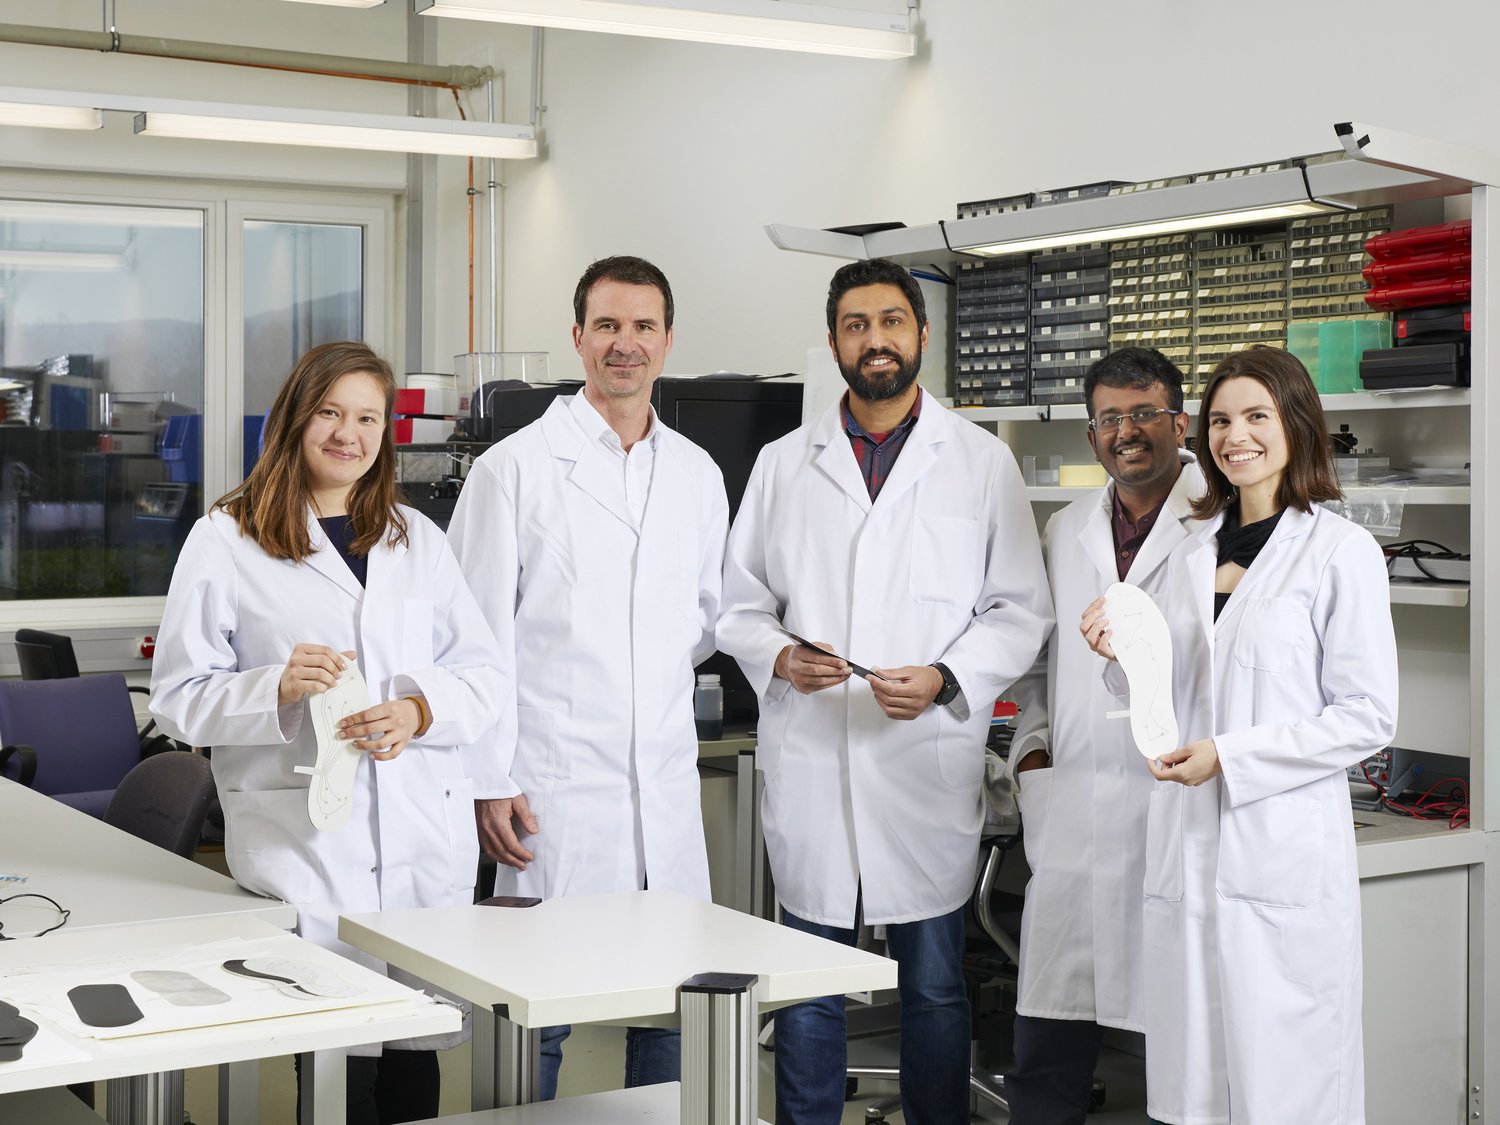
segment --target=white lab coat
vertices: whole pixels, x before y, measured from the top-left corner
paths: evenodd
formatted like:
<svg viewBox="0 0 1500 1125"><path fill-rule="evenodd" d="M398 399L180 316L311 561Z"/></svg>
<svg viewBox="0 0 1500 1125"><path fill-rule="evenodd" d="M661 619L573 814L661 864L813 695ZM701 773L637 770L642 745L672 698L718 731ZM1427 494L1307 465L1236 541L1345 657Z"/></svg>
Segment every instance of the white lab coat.
<svg viewBox="0 0 1500 1125"><path fill-rule="evenodd" d="M1368 532L1321 507L1308 514L1290 508L1213 623L1217 519L1199 525L1171 558L1170 589L1182 592L1161 606L1173 630L1176 704L1183 741L1214 737L1223 776L1197 789L1158 782L1149 811L1145 914L1148 1112L1167 1123L1249 1125L1359 1125L1364 1121L1359 887L1346 768L1388 745L1396 726L1398 677L1385 557Z"/></svg>
<svg viewBox="0 0 1500 1125"><path fill-rule="evenodd" d="M864 918L871 924L913 921L943 915L961 906L971 894L983 811L984 746L995 698L1032 665L1053 621L1034 519L1013 456L1003 442L945 409L924 391L920 415L874 505L841 422L841 403L761 451L730 537L718 647L736 657L759 698L758 764L764 772L763 828L779 897L789 911L812 922L847 927L854 922L857 891L862 885ZM831 643L840 654L871 668L945 662L962 691L955 706L931 706L911 722L888 719L863 679L804 696L773 674L774 660L788 641L781 624L804 638Z"/></svg>
<svg viewBox="0 0 1500 1125"><path fill-rule="evenodd" d="M1040 747L1051 751L1051 767L1024 772L1014 778L1023 818L1025 851L1032 869L1022 921L1018 1013L1032 1017L1086 1020L1138 1032L1145 1028L1141 920L1147 804L1154 782L1133 742L1129 722L1105 717L1119 706L1099 678L1099 658L1090 650L1076 626L1085 608L1118 579L1112 526L1113 484L1058 511L1047 523L1043 546L1058 621L1041 668L1018 683L1014 694L1023 709L1008 761L1012 770L1027 753ZM1167 560L1174 547L1187 537L1192 501L1204 491L1201 469L1188 460L1125 578L1162 603L1167 595Z"/></svg>
<svg viewBox="0 0 1500 1125"><path fill-rule="evenodd" d="M231 874L246 889L296 905L301 936L379 970L383 965L335 938L339 914L471 903L478 859L471 774L489 769L466 747L494 721L511 669L479 615L440 530L415 510L405 509L409 546L378 545L368 556L367 586L361 587L309 509L308 527L315 553L301 564L271 558L222 511L198 520L183 547L172 579L153 662L150 710L165 733L194 745L213 746L213 771L225 819L225 852ZM292 770L317 761L316 735L304 701L277 707L278 680L297 643L316 643L355 653L373 703L421 693L431 706L432 726L394 759L359 763L351 819L341 830L324 832L313 828L307 809L309 777Z"/></svg>
<svg viewBox="0 0 1500 1125"><path fill-rule="evenodd" d="M498 798L523 792L542 827L523 841L536 857L523 872L501 866L496 893L550 897L651 888L671 889L707 900L710 892L700 798L693 702L694 666L712 653L728 512L721 472L704 450L659 423L651 484L638 533L628 508L622 464L579 426L568 399L558 399L540 420L494 446L477 460L464 485L448 534L486 619L514 656L517 675L513 708L490 737L500 766L478 795Z"/></svg>

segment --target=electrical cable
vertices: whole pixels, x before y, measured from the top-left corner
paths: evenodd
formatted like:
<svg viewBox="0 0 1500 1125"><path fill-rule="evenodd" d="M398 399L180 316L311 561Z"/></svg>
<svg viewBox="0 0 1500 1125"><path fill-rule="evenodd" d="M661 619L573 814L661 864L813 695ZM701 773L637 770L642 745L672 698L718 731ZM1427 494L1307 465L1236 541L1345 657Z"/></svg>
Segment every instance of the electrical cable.
<svg viewBox="0 0 1500 1125"><path fill-rule="evenodd" d="M1459 553L1438 542L1424 539L1415 539L1384 546L1388 570L1393 569L1396 559L1407 558L1423 576L1422 580L1438 584L1469 585L1469 579L1442 577L1432 572L1424 565L1424 561L1442 561L1467 560L1468 556ZM1423 547L1432 549L1423 551Z"/></svg>
<svg viewBox="0 0 1500 1125"><path fill-rule="evenodd" d="M54 925L27 936L39 937L59 929L66 924L71 914L71 910L64 908L57 902L49 896L38 893L25 892L0 898L0 907L18 899L29 898L40 899L48 903L59 912L60 918ZM4 933L4 922L0 920L0 940L17 940Z"/></svg>

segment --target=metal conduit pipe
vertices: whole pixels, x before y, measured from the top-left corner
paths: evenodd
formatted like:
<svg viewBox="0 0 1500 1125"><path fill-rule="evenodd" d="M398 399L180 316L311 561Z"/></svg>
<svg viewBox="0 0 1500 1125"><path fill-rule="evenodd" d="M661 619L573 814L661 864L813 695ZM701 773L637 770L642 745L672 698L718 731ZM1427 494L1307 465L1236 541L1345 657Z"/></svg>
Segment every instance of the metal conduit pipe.
<svg viewBox="0 0 1500 1125"><path fill-rule="evenodd" d="M72 30L0 23L0 43L54 47L296 71L420 85L470 89L478 87L495 75L492 67L432 65L312 53L123 34L117 32Z"/></svg>

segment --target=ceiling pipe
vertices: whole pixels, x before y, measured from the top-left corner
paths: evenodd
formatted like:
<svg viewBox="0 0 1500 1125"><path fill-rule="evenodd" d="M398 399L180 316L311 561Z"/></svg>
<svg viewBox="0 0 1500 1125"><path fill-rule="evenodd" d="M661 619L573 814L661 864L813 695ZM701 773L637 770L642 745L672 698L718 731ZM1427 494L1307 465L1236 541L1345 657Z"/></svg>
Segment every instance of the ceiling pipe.
<svg viewBox="0 0 1500 1125"><path fill-rule="evenodd" d="M493 67L433 65L312 53L123 34L113 31L85 31L0 23L0 43L74 49L263 68L454 89L476 89L494 76Z"/></svg>

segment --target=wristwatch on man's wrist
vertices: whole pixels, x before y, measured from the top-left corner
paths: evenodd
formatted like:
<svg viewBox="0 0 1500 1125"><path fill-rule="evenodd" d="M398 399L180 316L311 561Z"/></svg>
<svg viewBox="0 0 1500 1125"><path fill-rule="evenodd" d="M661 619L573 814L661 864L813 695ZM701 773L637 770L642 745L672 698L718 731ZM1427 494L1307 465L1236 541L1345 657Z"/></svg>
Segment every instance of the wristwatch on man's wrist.
<svg viewBox="0 0 1500 1125"><path fill-rule="evenodd" d="M943 684L932 702L937 705L948 705L958 696L960 688L958 682L946 665L936 661L931 666L941 673Z"/></svg>

